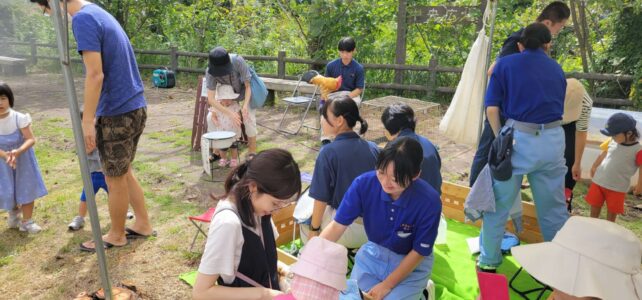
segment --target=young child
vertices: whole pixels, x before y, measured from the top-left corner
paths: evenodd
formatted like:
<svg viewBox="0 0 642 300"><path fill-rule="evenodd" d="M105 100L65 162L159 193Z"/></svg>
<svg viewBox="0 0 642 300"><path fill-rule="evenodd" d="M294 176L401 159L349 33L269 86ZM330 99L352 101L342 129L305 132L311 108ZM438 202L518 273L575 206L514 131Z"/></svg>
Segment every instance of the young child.
<svg viewBox="0 0 642 300"><path fill-rule="evenodd" d="M14 102L13 92L6 83L0 82L0 192L0 209L9 211L8 224L9 228L17 228L21 231L31 233L37 233L41 231L41 227L36 224L32 218L35 200L46 195L47 193L33 149L35 138L30 127L31 123L31 118L29 114L22 114L12 109ZM22 212L22 221L20 216Z"/></svg>
<svg viewBox="0 0 642 300"><path fill-rule="evenodd" d="M87 154L88 163L91 174L91 179L95 194L102 188L108 194L108 187L106 183L104 173L103 173L100 159L97 147L92 152ZM76 231L84 227L85 223L85 218L87 214L86 194L83 188L80 198L80 203L78 211L78 215L74 217L68 226L68 230ZM127 219L132 219L134 216L132 212L128 211L127 214ZM82 120L82 113L83 109L81 109L80 115Z"/></svg>
<svg viewBox="0 0 642 300"><path fill-rule="evenodd" d="M237 138L241 137L241 127L233 122L235 121L225 112L218 110L213 106L209 110L207 118L208 126L208 132L215 131L228 131L236 133ZM235 94L232 85L218 84L216 88L215 100L225 107L230 111L237 112L241 110L239 103L232 99L236 99L240 94ZM219 153L220 158L218 163L220 167L229 167L234 168L238 166L238 146L236 141L229 149L219 149ZM231 157L228 162L228 155L231 151Z"/></svg>
<svg viewBox="0 0 642 300"><path fill-rule="evenodd" d="M616 113L609 118L605 128L600 130L602 134L612 137L600 147L604 150L594 163L591 169L592 182L585 200L591 205L591 217L598 218L605 201L607 206L607 217L609 221L615 222L617 215L624 213L625 194L630 190L630 180L637 170L640 174L634 194L639 195L642 191L642 146L639 142L639 133L636 127L636 120L628 114Z"/></svg>

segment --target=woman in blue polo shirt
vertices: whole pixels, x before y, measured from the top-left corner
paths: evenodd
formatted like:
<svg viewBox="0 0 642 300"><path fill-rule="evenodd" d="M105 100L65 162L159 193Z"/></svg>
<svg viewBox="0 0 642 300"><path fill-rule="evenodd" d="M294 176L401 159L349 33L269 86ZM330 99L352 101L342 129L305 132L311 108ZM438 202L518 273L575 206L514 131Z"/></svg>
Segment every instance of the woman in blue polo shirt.
<svg viewBox="0 0 642 300"><path fill-rule="evenodd" d="M375 299L419 299L429 279L434 259L433 247L437 234L441 211L441 203L439 195L435 189L423 180L418 180L423 154L422 146L412 137L399 137L388 144L378 157L375 171L368 172L356 178L346 193L334 219L320 236L334 242L338 240L354 220L362 215L368 242L359 249L351 275L351 279L356 279L360 289Z"/></svg>
<svg viewBox="0 0 642 300"><path fill-rule="evenodd" d="M322 148L316 160L309 195L315 201L309 230L303 229L304 241L318 234L322 228L331 222L347 189L356 177L366 172L374 169L377 156L379 151L375 144L362 139L354 130L357 122L362 123L359 132L362 135L366 133L368 126L365 120L360 116L358 108L353 99L346 95L335 99L329 99L322 108L321 113L331 134L336 136L335 140ZM362 223L359 221L349 228L345 236L336 242L350 248L357 248L367 241Z"/></svg>
<svg viewBox="0 0 642 300"><path fill-rule="evenodd" d="M496 212L486 212L483 218L481 250L479 266L482 270L493 272L502 262L500 246L509 212L518 193L524 175L528 176L536 207L539 223L544 240L550 241L569 217L565 202L564 191L564 178L566 171L564 156L565 138L561 125L566 87L566 80L562 68L545 53L550 46L551 34L546 26L540 23L533 23L525 28L520 43L526 48L522 53L507 56L499 60L490 79L485 101L487 117L496 136L505 134L513 127L512 175L507 181L493 180L493 186L496 202ZM507 120L505 127L500 127L500 111Z"/></svg>

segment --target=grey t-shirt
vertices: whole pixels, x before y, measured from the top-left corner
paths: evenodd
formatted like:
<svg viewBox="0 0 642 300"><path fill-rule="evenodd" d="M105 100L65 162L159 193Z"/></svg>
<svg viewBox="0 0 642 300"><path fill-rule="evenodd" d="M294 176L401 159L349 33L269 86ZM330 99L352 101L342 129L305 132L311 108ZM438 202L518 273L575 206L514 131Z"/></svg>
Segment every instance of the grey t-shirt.
<svg viewBox="0 0 642 300"><path fill-rule="evenodd" d="M642 145L638 143L633 145L624 145L611 141L609 145L607 156L605 158L597 169L592 181L602 187L619 192L623 192L625 193L629 191L631 178L639 168L639 166L636 161L637 157L642 150Z"/></svg>
<svg viewBox="0 0 642 300"><path fill-rule="evenodd" d="M209 74L207 68L205 73L207 89L215 91L218 83L233 85L234 92L239 94L239 97L235 100L240 101L245 100L245 82L250 81L251 77L250 69L248 65L243 58L243 57L237 54L230 54L231 61L233 66L234 70L231 75L213 77Z"/></svg>

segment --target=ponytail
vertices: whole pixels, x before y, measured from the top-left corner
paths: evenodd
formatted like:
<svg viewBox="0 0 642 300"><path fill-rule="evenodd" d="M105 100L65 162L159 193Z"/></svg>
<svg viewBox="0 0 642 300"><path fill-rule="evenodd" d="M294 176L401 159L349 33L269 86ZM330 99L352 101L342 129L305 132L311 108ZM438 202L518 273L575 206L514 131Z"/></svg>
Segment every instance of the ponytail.
<svg viewBox="0 0 642 300"><path fill-rule="evenodd" d="M337 117L342 116L346 121L348 127L353 128L355 127L357 122L361 122L360 134L362 135L366 133L368 128L368 124L360 115L358 107L356 103L350 96L346 95L342 95L335 98L328 99L325 104L321 109L321 113L324 119L331 125L334 125L329 122L327 115L328 110L331 110L333 114Z"/></svg>
<svg viewBox="0 0 642 300"><path fill-rule="evenodd" d="M368 128L368 124L365 119L363 119L359 114L358 119L358 120L360 123L361 124L359 132L360 135L364 135L367 132Z"/></svg>
<svg viewBox="0 0 642 300"><path fill-rule="evenodd" d="M289 199L300 194L301 188L301 181L299 168L296 162L288 151L276 148L260 152L251 159L246 161L235 168L229 173L224 183L225 195L219 199L226 197L233 196L242 222L247 226L256 227L256 221L250 192L250 184L255 183L259 193L266 193L278 199Z"/></svg>
<svg viewBox="0 0 642 300"><path fill-rule="evenodd" d="M533 50L541 48L546 44L550 43L552 39L552 36L548 28L542 23L537 22L529 25L524 29L520 38L520 43L527 49Z"/></svg>

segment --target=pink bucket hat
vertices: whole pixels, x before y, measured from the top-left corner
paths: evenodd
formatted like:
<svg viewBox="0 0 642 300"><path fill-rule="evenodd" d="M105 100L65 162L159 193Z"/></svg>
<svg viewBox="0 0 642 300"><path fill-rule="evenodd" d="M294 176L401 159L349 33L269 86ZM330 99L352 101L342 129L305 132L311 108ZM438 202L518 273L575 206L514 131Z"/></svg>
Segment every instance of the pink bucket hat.
<svg viewBox="0 0 642 300"><path fill-rule="evenodd" d="M512 254L525 270L534 277L546 284L569 295L580 297L597 297L601 299L642 299L642 271L640 264L642 257L642 244L633 232L615 223L600 219L575 216L570 218L555 236L552 241L515 247L511 249Z"/></svg>
<svg viewBox="0 0 642 300"><path fill-rule="evenodd" d="M296 276L301 276L315 281L319 283L333 288L339 291L347 289L346 281L347 265L347 249L343 246L319 237L314 237L306 243L298 260L289 270Z"/></svg>

